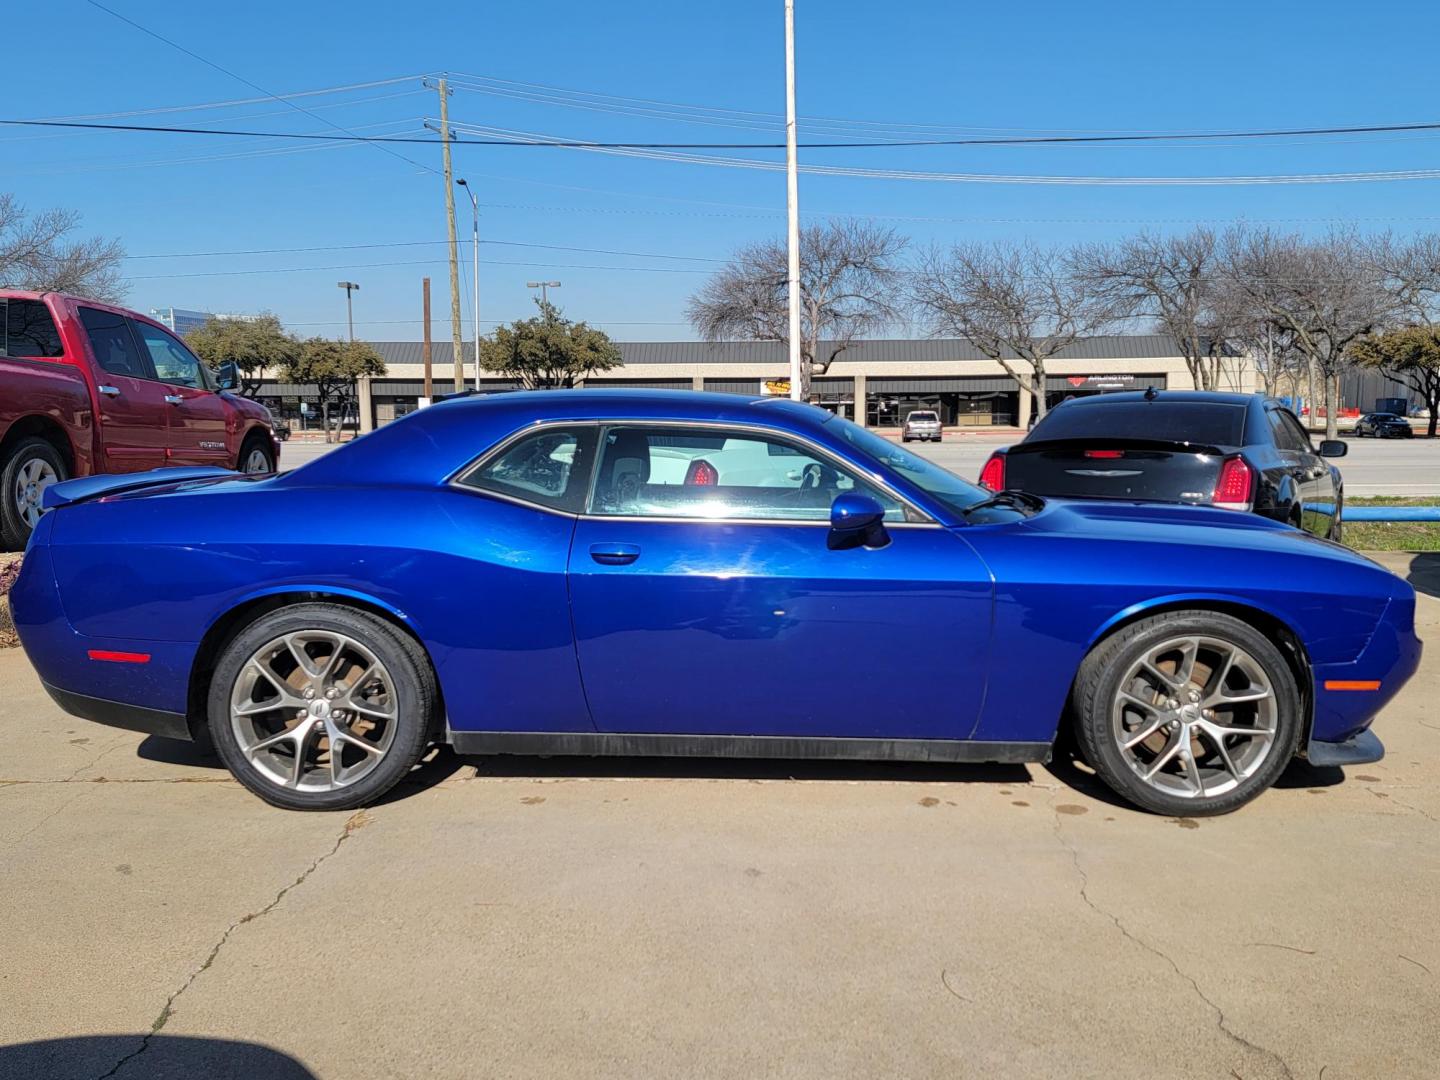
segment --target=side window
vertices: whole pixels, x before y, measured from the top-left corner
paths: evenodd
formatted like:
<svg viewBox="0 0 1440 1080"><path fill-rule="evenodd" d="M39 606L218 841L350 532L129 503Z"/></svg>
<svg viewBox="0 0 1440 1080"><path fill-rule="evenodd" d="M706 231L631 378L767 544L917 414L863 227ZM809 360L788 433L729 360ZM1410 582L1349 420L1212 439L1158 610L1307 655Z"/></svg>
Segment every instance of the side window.
<svg viewBox="0 0 1440 1080"><path fill-rule="evenodd" d="M828 521L831 503L839 493L859 490L877 499L886 509L886 521L906 521L905 509L898 500L868 485L834 463L784 439L760 434L734 434L721 429L690 429L625 427L606 430L589 512L599 515L682 517L710 520Z"/></svg>
<svg viewBox="0 0 1440 1080"><path fill-rule="evenodd" d="M161 381L174 385L202 389L206 387L201 370L202 364L184 345L167 333L145 323L132 320L132 326L147 350L157 378Z"/></svg>
<svg viewBox="0 0 1440 1080"><path fill-rule="evenodd" d="M8 301L0 300L0 353L19 358L55 358L63 355L63 346L57 329L48 307L39 300L13 299Z"/></svg>
<svg viewBox="0 0 1440 1080"><path fill-rule="evenodd" d="M461 484L569 513L579 514L584 504L598 430L593 427L546 428L524 437L499 453L486 459L459 480Z"/></svg>
<svg viewBox="0 0 1440 1080"><path fill-rule="evenodd" d="M131 330L129 320L118 314L81 306L79 313L82 324L85 328L97 362L103 370L115 375L149 380L154 377L147 357L143 356Z"/></svg>
<svg viewBox="0 0 1440 1080"><path fill-rule="evenodd" d="M1308 434L1296 418L1289 412L1285 410L1278 410L1285 426L1290 432L1297 449L1306 453L1313 453L1314 451Z"/></svg>

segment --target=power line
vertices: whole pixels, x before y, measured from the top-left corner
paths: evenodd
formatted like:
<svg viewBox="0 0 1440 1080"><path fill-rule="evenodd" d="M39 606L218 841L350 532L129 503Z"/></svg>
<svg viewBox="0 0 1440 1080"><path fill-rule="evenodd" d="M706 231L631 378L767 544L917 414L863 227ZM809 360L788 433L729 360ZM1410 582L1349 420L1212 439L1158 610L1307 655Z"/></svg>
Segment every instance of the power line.
<svg viewBox="0 0 1440 1080"><path fill-rule="evenodd" d="M294 102L286 99L242 76L123 15L96 0L85 0L92 6L102 11L199 62L275 100L283 103L292 109L318 120L358 141L375 141L364 137L356 136L346 128L329 120ZM382 151L408 164L434 174L435 170L385 147L380 147Z"/></svg>
<svg viewBox="0 0 1440 1080"><path fill-rule="evenodd" d="M807 141L799 144L800 149L896 149L926 147L1004 146L1071 144L1081 145L1234 139L1250 140L1288 137L1440 131L1440 121L1408 124L1218 132L1199 134L1071 135L827 142ZM383 144L437 145L441 140L433 137L385 136L360 136L307 110L292 106L347 134L335 135L77 121L0 119L6 125L155 133L348 142ZM784 150L785 142L610 141L571 139L536 135L527 137L451 138L452 145L609 150ZM397 154L403 160L427 168Z"/></svg>

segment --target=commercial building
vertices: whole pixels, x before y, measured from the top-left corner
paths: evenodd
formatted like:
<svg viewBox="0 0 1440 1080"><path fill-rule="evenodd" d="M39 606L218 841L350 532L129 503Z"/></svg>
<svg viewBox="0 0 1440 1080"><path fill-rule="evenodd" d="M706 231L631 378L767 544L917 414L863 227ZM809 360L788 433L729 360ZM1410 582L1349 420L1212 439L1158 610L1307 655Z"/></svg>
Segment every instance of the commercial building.
<svg viewBox="0 0 1440 1080"><path fill-rule="evenodd" d="M253 320L259 316L228 313L212 313L171 307L150 309L150 316L167 327L176 334L183 336L204 326L207 321L213 318L221 318L245 320Z"/></svg>
<svg viewBox="0 0 1440 1080"><path fill-rule="evenodd" d="M822 406L869 426L896 426L914 408L937 408L946 424L964 426L1025 426L1034 404L999 364L962 339L870 340L847 348L814 383L815 399ZM649 387L759 394L767 381L784 379L788 373L785 346L769 342L690 342L617 342L624 364L584 382L587 387ZM1047 363L1047 397L1051 405L1067 397L1127 389L1190 389L1195 386L1186 361L1172 339L1159 335L1093 337L1076 342ZM361 426L382 424L415 409L425 390L420 342L370 342L386 362L387 375L360 384ZM276 410L295 416L302 401L314 400L304 387L267 383L259 394ZM1255 371L1244 357L1226 359L1220 388L1248 393L1256 389ZM454 390L452 350L448 341L432 345L433 394ZM513 387L513 381L481 371L481 389ZM475 383L474 365L467 365L467 386Z"/></svg>

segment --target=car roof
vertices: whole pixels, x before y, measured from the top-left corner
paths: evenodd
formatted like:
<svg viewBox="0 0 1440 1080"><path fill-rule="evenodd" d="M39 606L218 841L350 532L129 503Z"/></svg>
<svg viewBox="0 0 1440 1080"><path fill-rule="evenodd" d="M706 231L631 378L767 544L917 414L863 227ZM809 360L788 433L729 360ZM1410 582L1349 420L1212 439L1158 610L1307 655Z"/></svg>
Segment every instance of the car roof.
<svg viewBox="0 0 1440 1080"><path fill-rule="evenodd" d="M1194 402L1248 406L1264 399L1258 394L1189 390L1155 390L1152 398L1149 391L1122 391L1102 393L1086 397L1071 398L1061 403L1067 408L1084 407L1088 408L1108 404L1151 400L1169 402Z"/></svg>
<svg viewBox="0 0 1440 1080"><path fill-rule="evenodd" d="M450 475L509 434L529 425L561 421L717 423L738 423L795 432L818 432L833 415L818 407L781 398L677 390L609 388L478 393L448 398L412 413L276 479L281 486L316 484L352 484L362 477L369 483L432 481Z"/></svg>

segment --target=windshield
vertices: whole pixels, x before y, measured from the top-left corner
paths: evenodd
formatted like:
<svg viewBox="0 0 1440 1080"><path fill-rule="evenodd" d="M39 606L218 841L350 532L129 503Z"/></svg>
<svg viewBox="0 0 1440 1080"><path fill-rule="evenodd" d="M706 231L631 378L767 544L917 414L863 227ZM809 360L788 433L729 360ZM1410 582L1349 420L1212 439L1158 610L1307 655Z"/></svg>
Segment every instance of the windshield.
<svg viewBox="0 0 1440 1080"><path fill-rule="evenodd" d="M992 493L969 482L952 472L914 453L847 420L835 418L828 422L830 429L835 431L863 455L897 473L955 511L963 513L967 509L992 497Z"/></svg>

